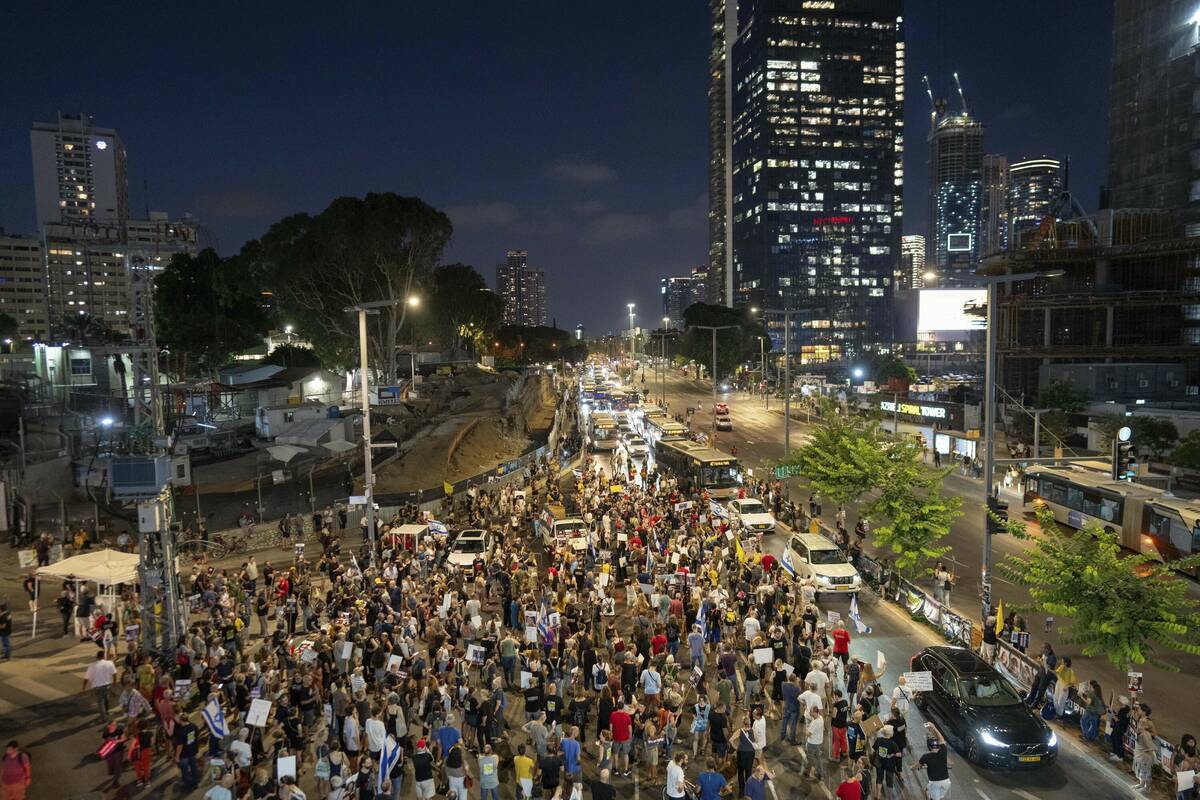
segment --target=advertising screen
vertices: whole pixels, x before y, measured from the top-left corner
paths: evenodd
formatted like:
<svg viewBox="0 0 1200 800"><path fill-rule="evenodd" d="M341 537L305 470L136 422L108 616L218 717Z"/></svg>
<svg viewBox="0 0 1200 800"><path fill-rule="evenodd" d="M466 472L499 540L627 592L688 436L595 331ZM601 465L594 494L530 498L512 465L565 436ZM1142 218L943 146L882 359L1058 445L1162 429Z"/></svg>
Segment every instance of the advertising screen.
<svg viewBox="0 0 1200 800"><path fill-rule="evenodd" d="M985 306L986 290L982 288L976 289L921 289L919 296L918 323L918 334L946 331L961 331L973 329L982 329L986 326L984 318L966 313L965 307L973 305L981 307Z"/></svg>

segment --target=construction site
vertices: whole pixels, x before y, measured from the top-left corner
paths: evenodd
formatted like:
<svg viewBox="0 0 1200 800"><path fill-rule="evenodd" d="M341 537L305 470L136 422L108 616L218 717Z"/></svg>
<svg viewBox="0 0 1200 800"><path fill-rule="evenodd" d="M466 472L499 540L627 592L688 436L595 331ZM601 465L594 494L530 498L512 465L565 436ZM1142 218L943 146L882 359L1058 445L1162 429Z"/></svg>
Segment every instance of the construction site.
<svg viewBox="0 0 1200 800"><path fill-rule="evenodd" d="M1104 209L1095 213L1057 221L1050 217L1018 247L984 260L985 274L1062 271L1060 276L1000 284L997 311L997 353L1000 382L1014 397L1033 398L1042 384L1063 379L1098 399L1133 402L1200 397L1200 239L1185 237L1181 224L1170 211L1139 209Z"/></svg>

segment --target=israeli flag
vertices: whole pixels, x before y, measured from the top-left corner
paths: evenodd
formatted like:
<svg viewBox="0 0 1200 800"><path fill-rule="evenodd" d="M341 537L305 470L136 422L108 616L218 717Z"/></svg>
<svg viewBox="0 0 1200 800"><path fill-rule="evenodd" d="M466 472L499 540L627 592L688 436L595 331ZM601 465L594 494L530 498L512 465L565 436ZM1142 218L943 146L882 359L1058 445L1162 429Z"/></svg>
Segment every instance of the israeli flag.
<svg viewBox="0 0 1200 800"><path fill-rule="evenodd" d="M791 549L789 546L785 546L780 559L780 565L788 574L794 578L796 577L796 570L791 559Z"/></svg>
<svg viewBox="0 0 1200 800"><path fill-rule="evenodd" d="M849 616L855 624L858 634L870 634L873 630L863 622L860 615L857 600L857 593L852 598L849 608Z"/></svg>
<svg viewBox="0 0 1200 800"><path fill-rule="evenodd" d="M436 520L431 519L427 522L429 528L432 532L444 535L448 534L448 528L442 523Z"/></svg>
<svg viewBox="0 0 1200 800"><path fill-rule="evenodd" d="M707 630L705 616L705 608L707 601L707 599L700 604L693 624L699 627L701 635L707 640Z"/></svg>
<svg viewBox="0 0 1200 800"><path fill-rule="evenodd" d="M217 739L222 739L229 734L224 714L218 698L210 699L202 711L202 716L209 729L212 736Z"/></svg>
<svg viewBox="0 0 1200 800"><path fill-rule="evenodd" d="M718 503L714 500L710 500L710 513L715 517L727 520L729 519L728 512Z"/></svg>
<svg viewBox="0 0 1200 800"><path fill-rule="evenodd" d="M400 756L400 746L393 737L389 735L380 754L379 772L377 782L377 791L382 792L384 783L391 771L398 761Z"/></svg>

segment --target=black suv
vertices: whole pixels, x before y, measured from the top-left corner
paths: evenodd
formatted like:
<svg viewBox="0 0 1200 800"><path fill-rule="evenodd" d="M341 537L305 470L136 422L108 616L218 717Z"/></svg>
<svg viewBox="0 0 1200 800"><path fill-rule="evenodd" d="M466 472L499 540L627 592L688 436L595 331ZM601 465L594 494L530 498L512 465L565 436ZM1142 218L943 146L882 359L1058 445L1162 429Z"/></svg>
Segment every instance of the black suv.
<svg viewBox="0 0 1200 800"><path fill-rule="evenodd" d="M919 693L916 698L917 706L938 725L950 743L972 762L990 767L1012 769L1036 769L1053 763L1058 753L1056 735L1037 714L1025 705L1020 695L1005 678L974 652L965 648L949 646L933 646L923 650L911 659L911 671L930 671L934 690Z"/></svg>

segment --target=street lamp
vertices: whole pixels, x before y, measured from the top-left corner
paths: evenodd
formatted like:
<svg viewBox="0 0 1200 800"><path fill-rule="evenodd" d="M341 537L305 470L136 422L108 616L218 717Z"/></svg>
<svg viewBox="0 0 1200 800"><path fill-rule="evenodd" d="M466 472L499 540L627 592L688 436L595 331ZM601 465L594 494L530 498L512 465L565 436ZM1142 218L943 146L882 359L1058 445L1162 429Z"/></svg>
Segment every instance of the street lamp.
<svg viewBox="0 0 1200 800"><path fill-rule="evenodd" d="M793 315L800 312L796 310L789 310L764 308L762 311L764 315L774 314L783 316L784 322L784 346L783 350L784 366L784 385L783 389L784 397L784 458L790 454L790 403L791 395L790 372L790 330L792 326L791 319Z"/></svg>
<svg viewBox="0 0 1200 800"><path fill-rule="evenodd" d="M760 381L763 387L764 408L769 410L769 393L767 390L765 360L765 336L757 336L760 343ZM755 311L758 309L751 309Z"/></svg>
<svg viewBox="0 0 1200 800"><path fill-rule="evenodd" d="M986 508L991 498L997 497L997 488L993 480L995 461L995 421L996 367L994 363L996 356L996 307L998 300L997 287L1002 283L1010 283L1041 278L1055 278L1065 275L1065 269L1056 269L1051 271L1004 274L992 276L973 276L972 281L985 284L987 292L986 311L985 377L984 400L984 432L986 436L985 462L984 467L985 495L984 546L981 585L982 590L983 620L991 612L991 577L993 561L991 534Z"/></svg>
<svg viewBox="0 0 1200 800"><path fill-rule="evenodd" d="M863 368L859 367L855 367L852 371L853 376L856 380L860 380L864 377L864 372Z"/></svg>
<svg viewBox="0 0 1200 800"><path fill-rule="evenodd" d="M629 322L630 348L629 352L632 359L636 360L636 342L634 334L634 319L635 315L634 311L635 307L635 303L627 303Z"/></svg>
<svg viewBox="0 0 1200 800"><path fill-rule="evenodd" d="M716 335L719 330L739 328L739 325L712 326L697 325L693 325L694 328L708 330L712 331L712 372L711 372L713 405L712 412L712 433L714 444L716 436L717 370Z"/></svg>
<svg viewBox="0 0 1200 800"><path fill-rule="evenodd" d="M402 303L398 300L385 300L358 304L344 309L346 313L357 312L358 317L360 360L360 392L363 421L364 467L364 490L368 535L370 546L370 564L374 567L376 560L376 524L373 494L374 478L373 472L369 401L367 325L367 315L380 313L379 309L396 307ZM389 358L394 358L394 354L389 354Z"/></svg>

